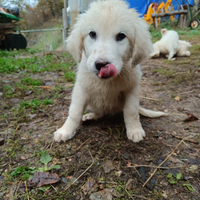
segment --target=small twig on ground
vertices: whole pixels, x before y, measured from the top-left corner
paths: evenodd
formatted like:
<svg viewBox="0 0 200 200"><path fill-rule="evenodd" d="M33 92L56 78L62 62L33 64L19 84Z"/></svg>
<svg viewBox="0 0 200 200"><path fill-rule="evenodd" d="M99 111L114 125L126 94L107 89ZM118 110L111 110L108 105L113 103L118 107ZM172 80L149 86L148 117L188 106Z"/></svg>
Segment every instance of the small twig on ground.
<svg viewBox="0 0 200 200"><path fill-rule="evenodd" d="M65 158L65 159L69 159L75 157L77 155L74 155L70 156Z"/></svg>
<svg viewBox="0 0 200 200"><path fill-rule="evenodd" d="M18 185L16 191L15 189L15 194L17 193L22 181L20 181ZM15 195L13 196L15 197Z"/></svg>
<svg viewBox="0 0 200 200"><path fill-rule="evenodd" d="M184 144L189 148L191 148L190 145L189 145L185 142L183 141Z"/></svg>
<svg viewBox="0 0 200 200"><path fill-rule="evenodd" d="M50 150L51 149L54 142L54 139L49 145L48 143L44 149L47 150L50 146Z"/></svg>
<svg viewBox="0 0 200 200"><path fill-rule="evenodd" d="M15 130L16 131L19 129L20 125L19 123L17 127Z"/></svg>
<svg viewBox="0 0 200 200"><path fill-rule="evenodd" d="M125 187L124 189L130 198L134 200L133 198L126 189ZM123 188L123 187L122 186L122 188Z"/></svg>
<svg viewBox="0 0 200 200"><path fill-rule="evenodd" d="M90 141L90 138L88 139L79 146L76 150L76 151L80 149L89 139Z"/></svg>
<svg viewBox="0 0 200 200"><path fill-rule="evenodd" d="M4 139L4 147L6 145L7 141L7 135L9 134L5 134Z"/></svg>
<svg viewBox="0 0 200 200"><path fill-rule="evenodd" d="M185 139L182 139L175 148L168 156L154 171L151 175L143 185L142 187L144 187L146 185L156 172L158 168L162 166L169 158L175 151L180 145L184 140Z"/></svg>
<svg viewBox="0 0 200 200"><path fill-rule="evenodd" d="M117 185L119 183L115 182L103 181L98 181L98 183L104 183L113 184Z"/></svg>
<svg viewBox="0 0 200 200"><path fill-rule="evenodd" d="M196 154L188 153L192 156L195 156L200 158L200 156Z"/></svg>
<svg viewBox="0 0 200 200"><path fill-rule="evenodd" d="M160 169L158 168L163 169L167 169L180 168L184 167L185 166L180 166L166 167L160 167L156 166L144 165L134 165L132 166L124 166L126 167L130 167L128 168L133 167L131 168L137 167L135 168L140 167L146 167L153 168L157 168Z"/></svg>
<svg viewBox="0 0 200 200"><path fill-rule="evenodd" d="M97 131L96 131L95 133L102 134L100 135L105 135L105 134L107 135L110 134L104 131L99 132Z"/></svg>
<svg viewBox="0 0 200 200"><path fill-rule="evenodd" d="M39 88L48 89L52 88L49 86L36 86Z"/></svg>
<svg viewBox="0 0 200 200"><path fill-rule="evenodd" d="M149 100L158 101L159 103L160 100L155 99L146 97L140 96L141 98Z"/></svg>
<svg viewBox="0 0 200 200"><path fill-rule="evenodd" d="M52 185L51 186L57 193L57 189Z"/></svg>
<svg viewBox="0 0 200 200"><path fill-rule="evenodd" d="M92 159L92 163L81 175L68 186L65 190L68 190L76 181L80 179L81 176L82 178L83 174L84 174L91 168L94 163L94 160L92 155L90 151L89 152Z"/></svg>
<svg viewBox="0 0 200 200"><path fill-rule="evenodd" d="M179 92L180 96L182 94L189 93L193 93L195 91L191 90L193 91L188 91L180 93Z"/></svg>
<svg viewBox="0 0 200 200"><path fill-rule="evenodd" d="M47 89L51 89L51 87L49 86L27 86L30 88L34 87L35 88L40 88Z"/></svg>
<svg viewBox="0 0 200 200"><path fill-rule="evenodd" d="M27 126L33 124L44 121L44 119L41 119L34 121L28 124L26 124Z"/></svg>
<svg viewBox="0 0 200 200"><path fill-rule="evenodd" d="M51 128L51 130L57 127L58 126L50 126L52 127L43 128L43 130L50 130Z"/></svg>
<svg viewBox="0 0 200 200"><path fill-rule="evenodd" d="M169 113L169 115L177 115L184 116L188 116L186 114L174 113Z"/></svg>
<svg viewBox="0 0 200 200"><path fill-rule="evenodd" d="M163 144L167 146L171 147L173 146L166 143L161 140L160 140Z"/></svg>
<svg viewBox="0 0 200 200"><path fill-rule="evenodd" d="M183 140L190 142L196 144L198 144L198 141L195 141L191 139L185 139ZM172 135L174 137L181 140L184 138L178 136Z"/></svg>
<svg viewBox="0 0 200 200"><path fill-rule="evenodd" d="M5 121L7 124L8 126L9 124L7 120L6 118Z"/></svg>
<svg viewBox="0 0 200 200"><path fill-rule="evenodd" d="M145 197L133 194L132 195L132 196L144 199L149 200L151 200Z"/></svg>
<svg viewBox="0 0 200 200"><path fill-rule="evenodd" d="M27 195L27 199L29 200L29 196L27 187L26 180L25 182L25 188Z"/></svg>
<svg viewBox="0 0 200 200"><path fill-rule="evenodd" d="M22 181L20 181L18 185L16 191L15 189L14 198L15 200L15 193L16 195L19 189L19 185L20 186Z"/></svg>
<svg viewBox="0 0 200 200"><path fill-rule="evenodd" d="M50 150L51 150L54 143L54 139L52 143L51 142Z"/></svg>
<svg viewBox="0 0 200 200"><path fill-rule="evenodd" d="M148 198L138 195L134 194L130 194L127 190L125 187L124 189L128 195L130 197L132 197L130 198L134 200L132 196L144 199L149 200ZM123 188L122 185L121 187Z"/></svg>
<svg viewBox="0 0 200 200"><path fill-rule="evenodd" d="M14 195L16 190L17 185L16 180L11 186L10 188L9 197L9 198L7 199L12 200L14 199Z"/></svg>

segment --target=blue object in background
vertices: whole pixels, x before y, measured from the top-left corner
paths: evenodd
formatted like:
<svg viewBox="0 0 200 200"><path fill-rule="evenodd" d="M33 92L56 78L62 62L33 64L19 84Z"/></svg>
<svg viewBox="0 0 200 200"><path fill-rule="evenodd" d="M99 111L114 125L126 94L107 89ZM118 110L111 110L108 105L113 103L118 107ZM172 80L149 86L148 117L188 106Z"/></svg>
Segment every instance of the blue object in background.
<svg viewBox="0 0 200 200"><path fill-rule="evenodd" d="M125 0L129 3L129 7L132 8L136 9L136 10L140 15L140 17L144 17L142 16L147 13L148 8L151 3L158 3L158 4L162 2L166 3L168 1L166 0L161 1L163 0ZM176 0L172 0L173 9L174 11L179 9L180 6L178 5L180 4L180 5L187 5L187 1L185 0L177 0L179 1L177 2ZM188 0L188 2L192 7L193 5L193 0ZM180 3L179 4L178 3L179 2Z"/></svg>

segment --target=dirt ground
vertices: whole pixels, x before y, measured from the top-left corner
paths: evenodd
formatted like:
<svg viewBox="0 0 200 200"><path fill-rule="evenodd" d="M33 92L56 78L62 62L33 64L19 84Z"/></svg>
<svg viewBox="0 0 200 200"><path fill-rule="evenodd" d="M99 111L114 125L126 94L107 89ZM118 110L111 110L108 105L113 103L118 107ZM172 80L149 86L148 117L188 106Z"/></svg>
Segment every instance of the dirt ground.
<svg viewBox="0 0 200 200"><path fill-rule="evenodd" d="M0 74L0 98L1 104L0 111L1 115L0 126L0 199L33 199L37 200L44 199L68 199L72 200L105 199L164 200L200 200L200 121L195 118L200 118L200 37L190 41L193 45L190 58L180 57L173 61L169 61L162 57L157 59L151 59L142 64L143 76L141 86L141 107L168 112L169 116L153 119L141 117L141 122L146 133L145 139L137 144L127 139L122 113L118 115L105 117L96 121L89 121L81 124L74 138L66 142L57 143L53 142L53 132L62 125L68 114L68 110L71 100L72 84L64 79L64 73L59 70L52 72L21 73L17 72L9 74ZM43 186L39 187L32 185L22 177L24 170L16 176L12 174L18 166L34 168L42 167L41 152L45 152L53 158L46 167L60 165L60 169L53 169L48 172L55 173L60 177L60 181L47 187ZM33 89L22 91L14 85L19 81L25 76L41 79L43 86L49 86L49 89L40 88L40 92ZM20 101L24 100L29 101L36 98L41 100L47 97L54 100L52 104L20 109ZM10 85L15 90L16 96L5 96L4 85ZM59 58L61 53L52 53Z"/></svg>

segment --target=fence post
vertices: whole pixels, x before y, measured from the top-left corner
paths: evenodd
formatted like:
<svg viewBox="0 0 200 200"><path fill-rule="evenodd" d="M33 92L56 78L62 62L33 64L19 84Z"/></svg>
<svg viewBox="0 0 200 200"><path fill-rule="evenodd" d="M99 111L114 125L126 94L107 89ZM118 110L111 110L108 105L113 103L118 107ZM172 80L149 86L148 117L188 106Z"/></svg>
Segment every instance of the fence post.
<svg viewBox="0 0 200 200"><path fill-rule="evenodd" d="M66 14L67 10L66 0L64 0L64 8L62 10L63 24L63 32L62 30L63 36L63 49L66 50L66 46L65 42L67 35L67 12Z"/></svg>
<svg viewBox="0 0 200 200"><path fill-rule="evenodd" d="M80 12L79 11L80 7L79 9L79 0L69 0L70 12L70 28L72 29L74 25L76 22L78 16Z"/></svg>

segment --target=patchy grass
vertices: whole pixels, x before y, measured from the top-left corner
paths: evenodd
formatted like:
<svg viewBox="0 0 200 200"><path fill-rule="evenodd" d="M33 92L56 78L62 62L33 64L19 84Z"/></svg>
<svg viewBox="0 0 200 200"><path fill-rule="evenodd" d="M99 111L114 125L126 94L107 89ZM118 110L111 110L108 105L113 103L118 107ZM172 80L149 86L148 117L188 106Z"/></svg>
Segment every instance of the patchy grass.
<svg viewBox="0 0 200 200"><path fill-rule="evenodd" d="M47 98L43 100L34 99L30 101L22 101L21 100L20 105L22 109L30 108L34 110L40 106L44 105L48 105L53 103L53 100L51 99L47 99Z"/></svg>
<svg viewBox="0 0 200 200"><path fill-rule="evenodd" d="M182 64L183 66L191 64L193 62L188 58L189 59L185 58L181 60L177 60L176 64L178 65L179 64L181 68ZM166 63L166 62L165 61L165 63Z"/></svg>
<svg viewBox="0 0 200 200"><path fill-rule="evenodd" d="M195 73L192 73L188 71L189 72L178 73L177 72L176 77L173 82L176 86L177 85L184 82L184 83L188 84L192 84L193 80L195 77Z"/></svg>
<svg viewBox="0 0 200 200"><path fill-rule="evenodd" d="M40 86L42 83L42 81L38 79L39 80L33 79L30 77L26 77L28 78L23 78L22 81L22 83L29 85L36 86Z"/></svg>
<svg viewBox="0 0 200 200"><path fill-rule="evenodd" d="M39 71L39 67L35 64L37 60L37 58L35 55L33 58L19 59L9 58L3 58L5 57L0 58L0 73L5 73L20 72L22 70L31 69L32 72L37 72Z"/></svg>
<svg viewBox="0 0 200 200"><path fill-rule="evenodd" d="M66 53L59 57L55 56L50 54L43 57L40 57L34 56L30 58L27 57L23 58L16 59L11 56L3 57L0 58L0 73L6 73L6 74L14 72L20 72L23 70L27 72L35 73L38 72L43 72L47 71L52 72L59 70L61 70L64 72L66 72L70 70L71 63L65 63L64 60L65 59L69 58L69 55ZM72 60L71 60L74 66L75 65L77 64Z"/></svg>
<svg viewBox="0 0 200 200"><path fill-rule="evenodd" d="M198 61L195 61L195 64L199 70L200 66L200 60L196 60Z"/></svg>
<svg viewBox="0 0 200 200"><path fill-rule="evenodd" d="M173 69L169 68L159 68L157 69L152 69L152 72L158 72L160 74L169 78L173 78L175 75L175 71Z"/></svg>
<svg viewBox="0 0 200 200"><path fill-rule="evenodd" d="M66 72L64 75L67 81L70 82L76 83L75 82L76 74L73 72Z"/></svg>
<svg viewBox="0 0 200 200"><path fill-rule="evenodd" d="M4 96L8 98L12 97L14 93L14 88L13 90L12 86L8 85L7 85L3 86L3 88Z"/></svg>
<svg viewBox="0 0 200 200"><path fill-rule="evenodd" d="M200 49L200 45L198 44L193 44L193 46L191 48L191 54L194 55L199 55Z"/></svg>
<svg viewBox="0 0 200 200"><path fill-rule="evenodd" d="M32 49L28 48L24 50L15 51L17 50L12 51L2 50L0 52L0 57L13 57L17 56L21 53L25 55L33 54L39 52L41 52L37 49Z"/></svg>

